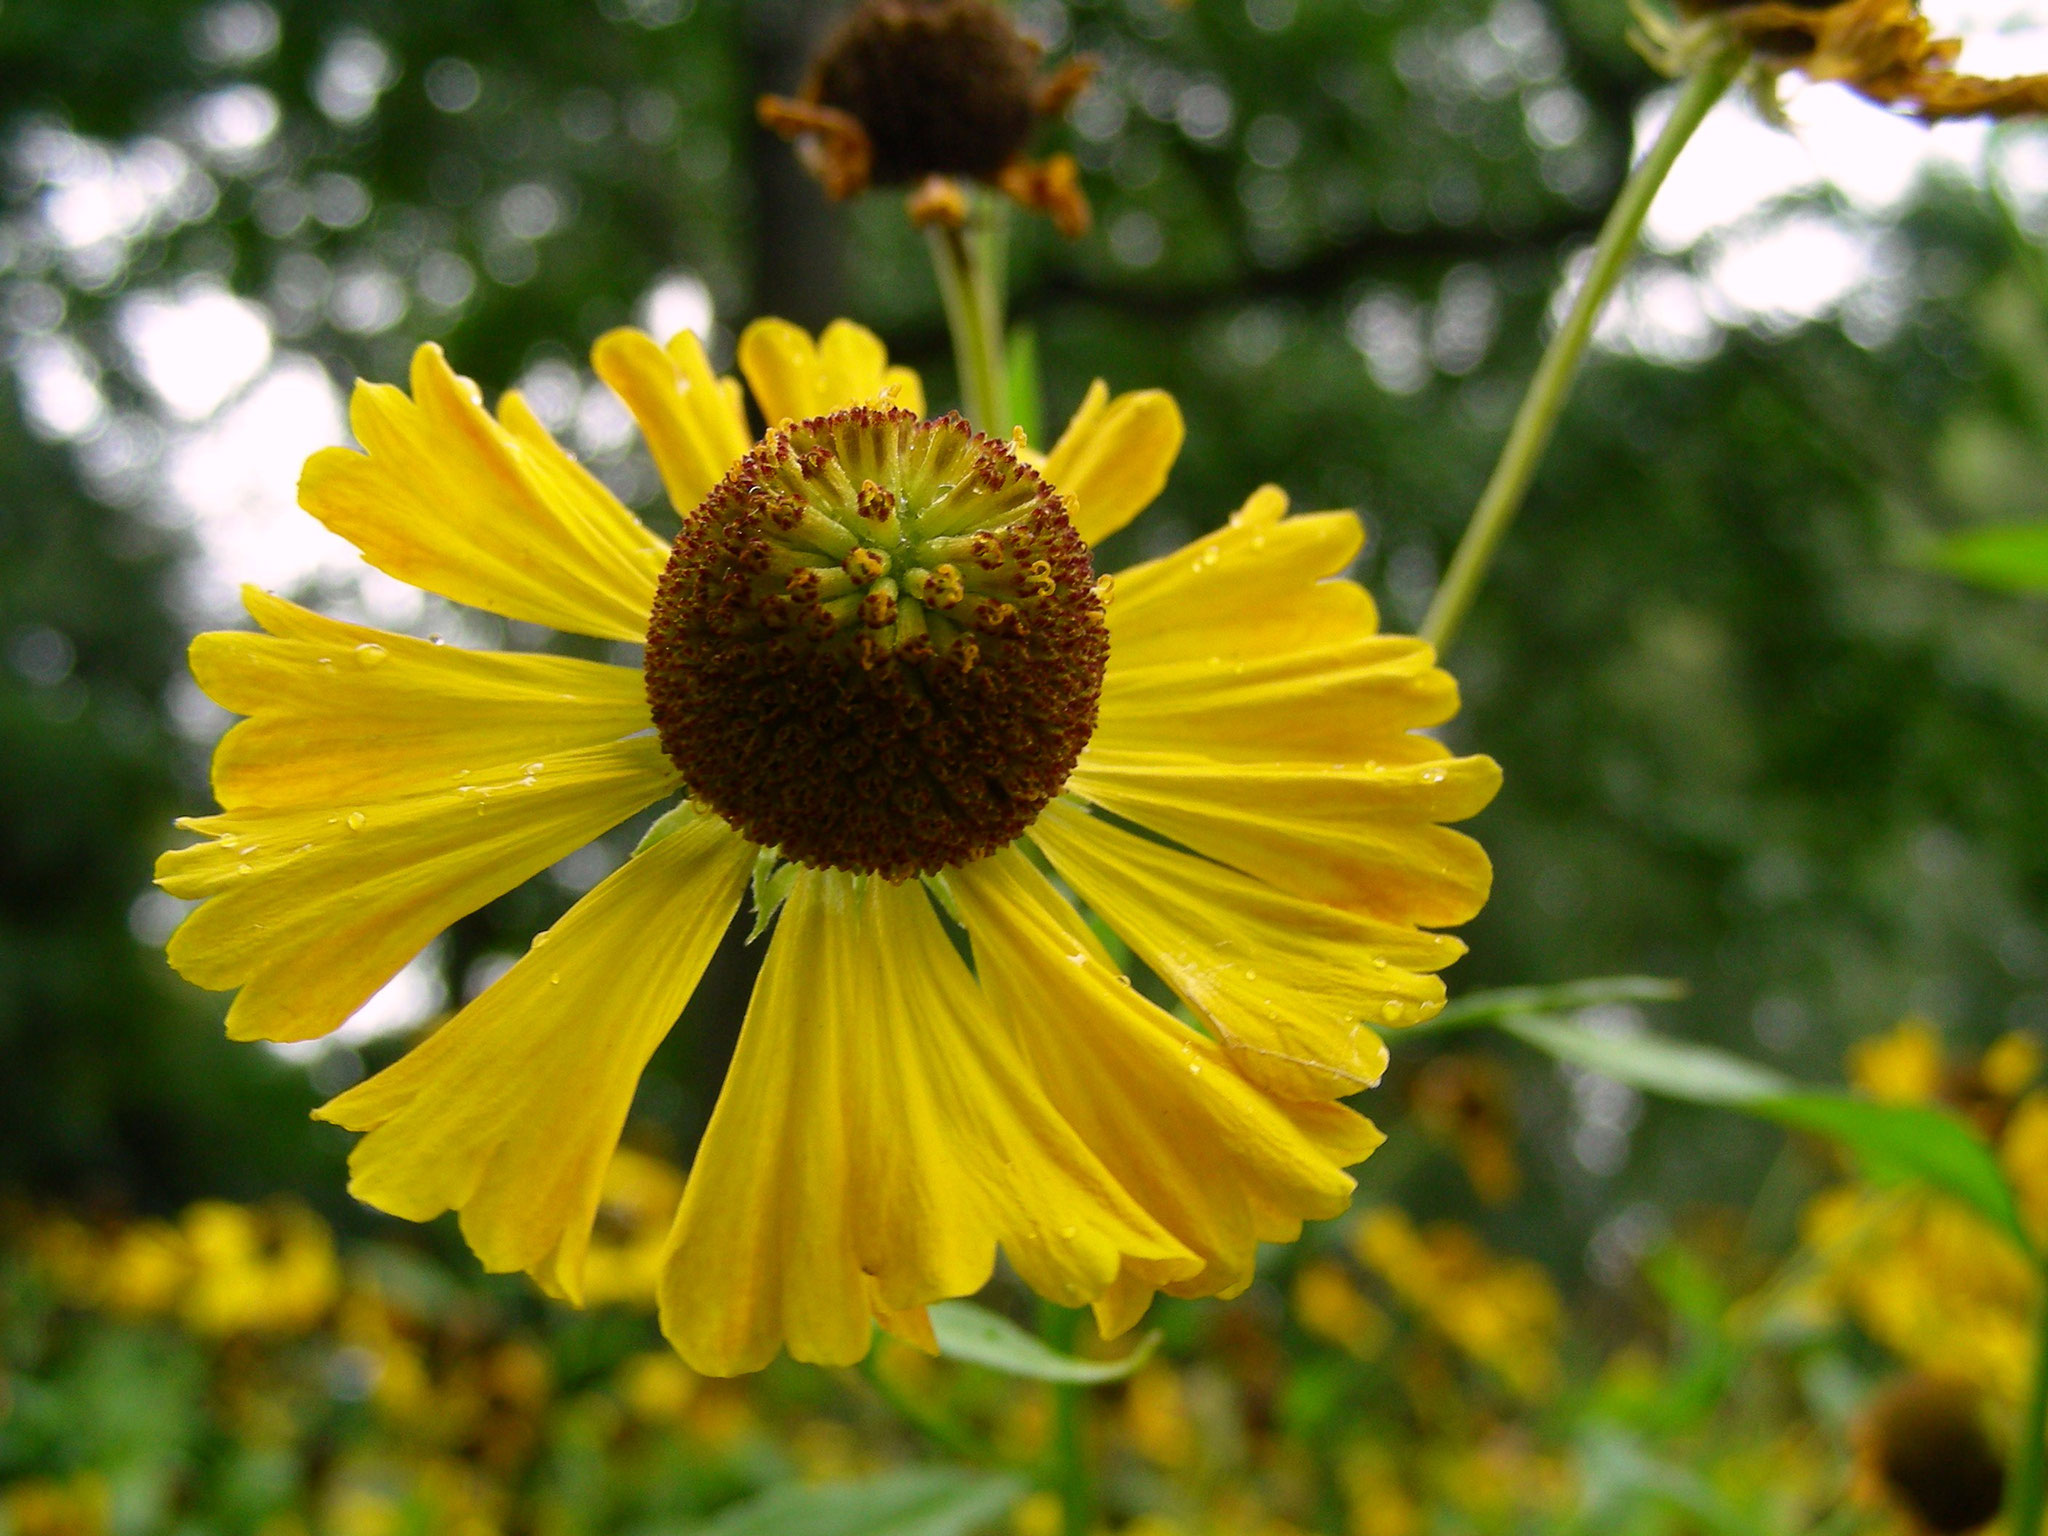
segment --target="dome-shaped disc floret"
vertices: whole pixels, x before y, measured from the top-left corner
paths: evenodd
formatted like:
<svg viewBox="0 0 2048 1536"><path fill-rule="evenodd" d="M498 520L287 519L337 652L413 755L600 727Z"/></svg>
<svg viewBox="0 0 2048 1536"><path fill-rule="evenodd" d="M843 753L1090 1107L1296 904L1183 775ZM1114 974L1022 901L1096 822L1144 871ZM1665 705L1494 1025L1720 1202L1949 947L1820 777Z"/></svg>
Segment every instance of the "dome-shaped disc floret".
<svg viewBox="0 0 2048 1536"><path fill-rule="evenodd" d="M970 861L1012 842L1061 788L1093 730L1109 642L1088 556L1056 491L1001 442L975 433L957 415L928 423L901 409L860 407L772 430L684 521L654 601L646 654L647 693L661 741L692 793L751 839L803 864L903 878Z"/></svg>

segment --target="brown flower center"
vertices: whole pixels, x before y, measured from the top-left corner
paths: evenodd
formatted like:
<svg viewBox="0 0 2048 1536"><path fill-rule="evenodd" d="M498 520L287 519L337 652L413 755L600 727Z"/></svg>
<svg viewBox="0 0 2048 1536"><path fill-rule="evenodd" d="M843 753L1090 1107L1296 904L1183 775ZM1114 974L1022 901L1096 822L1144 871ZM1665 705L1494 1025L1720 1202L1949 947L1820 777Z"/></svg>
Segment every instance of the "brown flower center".
<svg viewBox="0 0 2048 1536"><path fill-rule="evenodd" d="M772 430L684 521L657 592L647 641L646 678L655 727L691 792L751 839L803 864L904 878L973 860L1016 839L1063 784L1092 731L1109 642L1087 552L1054 489L1002 443L974 433L957 415L927 423L898 408L858 407Z"/></svg>

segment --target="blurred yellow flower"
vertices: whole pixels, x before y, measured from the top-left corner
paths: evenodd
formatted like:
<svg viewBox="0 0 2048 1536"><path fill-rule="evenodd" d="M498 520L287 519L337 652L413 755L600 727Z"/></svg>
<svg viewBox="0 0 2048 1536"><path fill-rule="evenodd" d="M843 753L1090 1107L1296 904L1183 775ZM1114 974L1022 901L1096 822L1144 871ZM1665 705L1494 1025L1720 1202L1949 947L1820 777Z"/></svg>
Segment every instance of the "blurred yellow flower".
<svg viewBox="0 0 2048 1536"><path fill-rule="evenodd" d="M1944 1057L1941 1041L1931 1022L1919 1016L1908 1016L1888 1032L1859 1041L1849 1049L1847 1064L1851 1085L1876 1100L1888 1103L1927 1103L1938 1097L1943 1083Z"/></svg>
<svg viewBox="0 0 2048 1536"><path fill-rule="evenodd" d="M1899 1358L1926 1369L1957 1375L2006 1403L2018 1402L2027 1370L2032 1317L2041 1282L2011 1241L1968 1208L1927 1190L1844 1187L1818 1195L1802 1217L1802 1244L1821 1270L1821 1294Z"/></svg>
<svg viewBox="0 0 2048 1536"><path fill-rule="evenodd" d="M1158 1466L1175 1469L1187 1465L1196 1450L1195 1430L1180 1373L1164 1362L1153 1361L1128 1381L1122 1412L1122 1425L1125 1437L1134 1449Z"/></svg>
<svg viewBox="0 0 2048 1536"><path fill-rule="evenodd" d="M444 927L685 785L691 797L498 981L403 1059L319 1111L364 1136L350 1160L356 1197L416 1221L453 1209L487 1269L524 1271L571 1302L592 1296L592 1236L638 1076L695 988L754 874L758 915L779 916L734 1059L659 1262L662 1327L691 1366L710 1375L755 1370L776 1355L845 1364L865 1355L876 1323L929 1347L926 1303L979 1290L998 1253L1041 1295L1094 1308L1105 1336L1128 1329L1158 1292L1231 1295L1251 1283L1256 1246L1340 1211L1380 1133L1338 1100L1379 1079L1386 1051L1373 1029L1432 1015L1459 943L1434 931L1476 913L1491 881L1484 852L1449 828L1492 798L1499 770L1420 734L1456 711L1456 688L1422 642L1381 634L1371 597L1342 576L1363 536L1348 512L1291 517L1268 486L1210 536L1098 584L1088 554L1158 494L1183 437L1178 407L1157 390L1112 399L1099 383L1045 458L922 414L922 385L861 328L758 321L739 338L738 361L770 430L752 447L739 383L713 375L695 336L606 335L593 361L637 417L684 526L672 551L555 443L515 393L492 416L432 345L415 355L411 390L360 385L351 418L364 451L326 449L306 465L301 503L388 574L496 615L644 648L645 669L533 653L481 654L337 622L252 590L245 599L264 632L202 635L191 656L201 687L244 719L219 744L212 779L224 812L184 823L205 839L160 861L164 888L201 904L170 942L172 964L200 985L240 989L227 1019L235 1039L309 1039L331 1031ZM1025 841L1201 1018L1193 1029L1130 988ZM595 1282L623 1287L645 1257L637 1248ZM949 938L940 906L968 932L973 971Z"/></svg>
<svg viewBox="0 0 2048 1536"><path fill-rule="evenodd" d="M583 1296L584 1304L629 1303L652 1306L656 1299L663 1253L686 1182L681 1171L663 1160L623 1147L616 1152L606 1175L585 1264Z"/></svg>
<svg viewBox="0 0 2048 1536"><path fill-rule="evenodd" d="M1304 1329L1362 1359L1373 1356L1386 1342L1391 1326L1384 1312L1360 1289L1343 1263L1321 1258L1303 1265L1295 1276L1290 1299L1294 1315Z"/></svg>
<svg viewBox="0 0 2048 1536"><path fill-rule="evenodd" d="M617 1380L619 1394L629 1410L636 1418L649 1423L672 1423L680 1420L696 1397L699 1380L671 1351L650 1351L632 1356L619 1369Z"/></svg>
<svg viewBox="0 0 2048 1536"><path fill-rule="evenodd" d="M186 1324L198 1333L303 1332L317 1325L332 1308L340 1292L341 1275L330 1230L317 1215L296 1202L281 1201L259 1209L212 1201L195 1204L182 1215L181 1228L192 1259L192 1276L179 1306Z"/></svg>
<svg viewBox="0 0 2048 1536"><path fill-rule="evenodd" d="M1366 1211L1351 1234L1358 1259L1381 1276L1402 1300L1473 1360L1493 1371L1514 1392L1529 1399L1545 1396L1555 1387L1559 1371L1556 1347L1563 1321L1560 1299L1545 1270L1531 1261L1492 1254L1474 1232L1453 1222L1439 1222L1420 1232L1403 1212L1389 1205Z"/></svg>
<svg viewBox="0 0 2048 1536"><path fill-rule="evenodd" d="M111 1492L103 1475L94 1471L83 1471L62 1480L47 1478L25 1479L0 1491L0 1530L11 1536L102 1536L113 1529Z"/></svg>

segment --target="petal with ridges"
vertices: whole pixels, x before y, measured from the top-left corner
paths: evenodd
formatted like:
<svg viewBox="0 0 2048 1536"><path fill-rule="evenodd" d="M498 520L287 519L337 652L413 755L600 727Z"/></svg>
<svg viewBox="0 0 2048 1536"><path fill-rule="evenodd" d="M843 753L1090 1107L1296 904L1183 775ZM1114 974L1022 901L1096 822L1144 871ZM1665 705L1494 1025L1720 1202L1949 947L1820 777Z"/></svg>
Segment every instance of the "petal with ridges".
<svg viewBox="0 0 2048 1536"><path fill-rule="evenodd" d="M783 1347L797 1360L846 1365L866 1355L874 1321L981 1288L1000 1242L1027 1283L1069 1305L1090 1301L1111 1283L1126 1257L1179 1274L1197 1264L1135 1205L1049 1105L945 934L921 886L805 870L792 888L671 1236L661 1294L662 1328L692 1368L719 1376L761 1368Z"/></svg>
<svg viewBox="0 0 2048 1536"><path fill-rule="evenodd" d="M1100 917L1210 1025L1241 1073L1277 1096L1292 1100L1345 1096L1377 1083L1388 1055L1371 1023L1414 1023L1440 1010L1445 988L1433 973L1465 952L1459 940L1309 902L1214 863L1148 841L1057 801L1044 810L1030 834L1057 872Z"/></svg>
<svg viewBox="0 0 2048 1536"><path fill-rule="evenodd" d="M678 777L651 735L559 754L534 773L518 762L480 771L464 784L390 800L307 808L248 808L178 823L208 840L161 856L156 880L170 895L205 901L174 934L167 948L172 967L197 986L240 990L226 1019L231 1039L299 1040L320 1037L339 1025L450 923L490 902L676 787Z"/></svg>
<svg viewBox="0 0 2048 1536"><path fill-rule="evenodd" d="M1370 595L1354 582L1331 579L1348 567L1363 544L1363 528L1351 512L1322 512L1286 517L1287 496L1270 484L1253 493L1225 526L1165 556L1116 573L1107 615L1112 641L1112 666L1125 668L1185 662L1192 653L1230 663L1349 642L1377 633L1378 616Z"/></svg>
<svg viewBox="0 0 2048 1536"><path fill-rule="evenodd" d="M305 510L358 547L370 564L404 581L503 616L603 638L641 641L667 548L594 478L557 446L515 393L504 396L497 421L483 410L475 385L453 373L437 345L426 344L414 356L411 397L393 386L358 383L351 407L352 427L365 452L332 447L310 457L301 476L299 498Z"/></svg>
<svg viewBox="0 0 2048 1536"><path fill-rule="evenodd" d="M330 619L253 588L244 588L244 605L267 633L217 632L199 635L191 646L191 670L204 693L223 708L251 717L230 728L215 751L212 773L215 796L225 808L330 806L450 788L475 770L600 745L650 728L643 676L633 669L550 655L471 652Z"/></svg>
<svg viewBox="0 0 2048 1536"><path fill-rule="evenodd" d="M788 420L803 420L862 403L896 405L922 416L926 408L920 379L911 369L888 366L886 349L874 334L850 321L833 321L816 342L801 328L781 319L765 318L752 322L743 333L736 349L737 361L769 426Z"/></svg>
<svg viewBox="0 0 2048 1536"><path fill-rule="evenodd" d="M548 1292L581 1304L583 1265L605 1180L641 1072L694 990L738 906L755 850L713 815L684 815L681 826L650 844L581 899L509 972L398 1062L315 1111L317 1117L366 1134L350 1156L350 1193L375 1208L417 1222L458 1210L463 1234L487 1271L530 1270Z"/></svg>
<svg viewBox="0 0 2048 1536"><path fill-rule="evenodd" d="M623 327L601 336L592 351L594 369L627 406L639 424L676 512L688 515L752 444L743 412L727 386L713 374L696 335L682 331L663 348L644 332Z"/></svg>
<svg viewBox="0 0 2048 1536"><path fill-rule="evenodd" d="M1114 645L1104 683L1095 744L1119 751L1179 751L1232 760L1419 762L1449 756L1438 743L1411 732L1447 721L1458 712L1458 687L1424 642L1401 636L1364 636L1337 644L1236 659L1206 653L1209 633L1199 612L1189 612L1183 659L1130 666Z"/></svg>
<svg viewBox="0 0 2048 1536"><path fill-rule="evenodd" d="M1185 441L1185 423L1174 397L1158 389L1132 392L1110 399L1105 382L1095 380L1064 432L1047 457L1042 471L1066 502L1071 520L1084 541L1095 545L1124 527L1158 497Z"/></svg>
<svg viewBox="0 0 2048 1536"><path fill-rule="evenodd" d="M1449 758L1420 765L1290 763L1230 764L1174 755L1098 752L1091 745L1068 780L1068 791L1232 867L1297 895L1392 922L1422 926L1454 926L1470 919L1483 905L1490 888L1491 865L1477 842L1435 823L1461 820L1482 810L1499 788L1500 770L1488 757Z"/></svg>
<svg viewBox="0 0 2048 1536"><path fill-rule="evenodd" d="M1333 1216L1346 1206L1355 1183L1331 1155L1329 1115L1319 1114L1317 1139L1303 1133L1290 1111L1233 1071L1218 1046L1157 1008L1108 970L1079 938L1075 913L1021 854L1011 849L947 875L963 913L984 987L1016 1037L1057 1109L1145 1209L1204 1262L1198 1273L1176 1277L1138 1259L1126 1260L1122 1282L1103 1301L1098 1314L1106 1332L1132 1322L1150 1288L1188 1296L1237 1294L1253 1279L1257 1242L1295 1239L1303 1220ZM1351 1123L1350 1162L1363 1158L1381 1139L1369 1121L1340 1109Z"/></svg>

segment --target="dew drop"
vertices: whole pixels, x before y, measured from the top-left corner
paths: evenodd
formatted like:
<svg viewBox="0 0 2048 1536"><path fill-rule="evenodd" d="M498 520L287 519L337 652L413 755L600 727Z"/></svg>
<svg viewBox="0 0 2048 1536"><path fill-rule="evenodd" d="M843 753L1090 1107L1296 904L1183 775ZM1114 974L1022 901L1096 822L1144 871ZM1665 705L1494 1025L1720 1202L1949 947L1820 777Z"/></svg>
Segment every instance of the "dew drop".
<svg viewBox="0 0 2048 1536"><path fill-rule="evenodd" d="M561 976L559 972L551 972L549 979L550 985L558 986L561 982Z"/></svg>
<svg viewBox="0 0 2048 1536"><path fill-rule="evenodd" d="M540 761L526 763L521 771L530 778L539 774L545 769L545 763Z"/></svg>
<svg viewBox="0 0 2048 1536"><path fill-rule="evenodd" d="M1067 955L1069 962L1077 966L1085 966L1089 957L1084 953L1077 952Z"/></svg>
<svg viewBox="0 0 2048 1536"><path fill-rule="evenodd" d="M237 875L247 875L253 872L253 866L249 863L243 862L237 865Z"/></svg>
<svg viewBox="0 0 2048 1536"><path fill-rule="evenodd" d="M1390 999L1382 1005L1380 1012L1383 1019L1390 1023L1397 1022L1402 1016L1403 1011L1402 1006L1398 1001Z"/></svg>
<svg viewBox="0 0 2048 1536"><path fill-rule="evenodd" d="M444 637L437 633L431 633L428 637L430 643L434 645L443 645L446 643Z"/></svg>
<svg viewBox="0 0 2048 1536"><path fill-rule="evenodd" d="M360 831L366 826L367 818L363 811L350 812L347 818L347 825L351 831Z"/></svg>
<svg viewBox="0 0 2048 1536"><path fill-rule="evenodd" d="M1432 768L1422 773L1421 778L1423 783L1434 784L1443 782L1446 777L1445 770Z"/></svg>
<svg viewBox="0 0 2048 1536"><path fill-rule="evenodd" d="M355 647L355 655L359 664L364 667L376 667L388 659L388 653L384 647L374 642L365 642Z"/></svg>
<svg viewBox="0 0 2048 1536"><path fill-rule="evenodd" d="M551 930L543 930L535 935L531 941L531 948L537 948L548 942L551 936Z"/></svg>
<svg viewBox="0 0 2048 1536"><path fill-rule="evenodd" d="M1388 962L1386 958L1382 956L1374 956L1372 960L1372 965L1375 970L1383 970L1387 968Z"/></svg>
<svg viewBox="0 0 2048 1536"><path fill-rule="evenodd" d="M1248 969L1244 973L1246 982L1256 981L1258 974L1256 970Z"/></svg>

